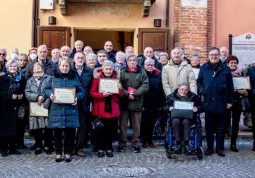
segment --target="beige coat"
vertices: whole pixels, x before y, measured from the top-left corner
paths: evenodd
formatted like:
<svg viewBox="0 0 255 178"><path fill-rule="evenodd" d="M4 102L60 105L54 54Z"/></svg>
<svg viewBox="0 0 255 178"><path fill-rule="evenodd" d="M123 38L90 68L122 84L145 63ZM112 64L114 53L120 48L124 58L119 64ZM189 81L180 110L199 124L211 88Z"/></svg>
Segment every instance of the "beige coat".
<svg viewBox="0 0 255 178"><path fill-rule="evenodd" d="M186 60L182 61L180 65L178 66L173 63L171 59L170 62L166 65L163 67L162 74L162 82L164 91L166 95L167 96L173 92L177 88L179 84L185 83L189 84L190 90L192 92L196 94L197 94L197 88L195 76L193 71L191 65L188 64Z"/></svg>

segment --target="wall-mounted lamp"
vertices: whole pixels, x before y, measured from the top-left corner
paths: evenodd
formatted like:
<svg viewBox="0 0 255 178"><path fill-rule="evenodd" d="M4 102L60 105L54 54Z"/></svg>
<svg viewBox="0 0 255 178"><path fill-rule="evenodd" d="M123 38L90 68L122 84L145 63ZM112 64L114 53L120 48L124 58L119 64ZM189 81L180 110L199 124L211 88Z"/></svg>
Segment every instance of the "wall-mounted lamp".
<svg viewBox="0 0 255 178"><path fill-rule="evenodd" d="M48 21L49 25L55 25L56 23L56 17L52 16L49 16Z"/></svg>
<svg viewBox="0 0 255 178"><path fill-rule="evenodd" d="M154 27L161 27L161 21L163 20L159 19L154 19Z"/></svg>

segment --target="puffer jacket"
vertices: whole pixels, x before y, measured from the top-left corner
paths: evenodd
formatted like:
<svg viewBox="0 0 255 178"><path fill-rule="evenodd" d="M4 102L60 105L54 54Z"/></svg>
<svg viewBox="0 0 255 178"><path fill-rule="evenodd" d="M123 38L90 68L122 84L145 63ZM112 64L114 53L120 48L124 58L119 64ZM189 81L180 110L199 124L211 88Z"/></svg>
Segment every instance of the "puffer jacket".
<svg viewBox="0 0 255 178"><path fill-rule="evenodd" d="M52 103L50 109L49 119L49 123L48 127L51 128L75 128L79 127L78 109L77 105L67 104L62 104ZM52 88L60 87L71 88L76 88L76 95L77 101L79 101L83 99L84 95L84 91L82 86L76 74L73 70L70 70L68 74L63 74L59 71L57 71L55 75L52 78L53 81L49 81L45 89L45 94L48 98L53 93Z"/></svg>
<svg viewBox="0 0 255 178"><path fill-rule="evenodd" d="M175 65L171 59L168 64L163 67L162 74L162 83L164 91L166 95L167 96L173 92L177 89L179 84L185 83L189 84L190 91L196 94L197 94L197 88L195 76L193 71L191 65L190 66L186 60L182 61L181 61L180 65Z"/></svg>

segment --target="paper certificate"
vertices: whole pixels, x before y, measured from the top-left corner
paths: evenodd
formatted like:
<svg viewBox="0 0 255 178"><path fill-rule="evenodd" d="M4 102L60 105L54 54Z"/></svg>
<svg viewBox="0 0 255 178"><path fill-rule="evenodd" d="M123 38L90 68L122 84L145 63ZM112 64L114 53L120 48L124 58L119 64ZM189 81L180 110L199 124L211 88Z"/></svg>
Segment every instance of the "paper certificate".
<svg viewBox="0 0 255 178"><path fill-rule="evenodd" d="M46 109L43 107L43 103L42 105L39 105L35 102L30 102L30 116L39 117L48 117L48 109Z"/></svg>
<svg viewBox="0 0 255 178"><path fill-rule="evenodd" d="M248 77L233 77L233 81L234 87L235 90L244 89L251 89L250 82L250 78Z"/></svg>
<svg viewBox="0 0 255 178"><path fill-rule="evenodd" d="M54 88L54 99L53 103L64 104L71 104L75 103L76 92L76 88Z"/></svg>
<svg viewBox="0 0 255 178"><path fill-rule="evenodd" d="M174 109L185 110L193 110L193 107L194 103L192 102L176 101L174 101Z"/></svg>
<svg viewBox="0 0 255 178"><path fill-rule="evenodd" d="M120 82L116 79L100 79L99 86L99 92L107 92L115 94L118 94L119 93L118 82Z"/></svg>

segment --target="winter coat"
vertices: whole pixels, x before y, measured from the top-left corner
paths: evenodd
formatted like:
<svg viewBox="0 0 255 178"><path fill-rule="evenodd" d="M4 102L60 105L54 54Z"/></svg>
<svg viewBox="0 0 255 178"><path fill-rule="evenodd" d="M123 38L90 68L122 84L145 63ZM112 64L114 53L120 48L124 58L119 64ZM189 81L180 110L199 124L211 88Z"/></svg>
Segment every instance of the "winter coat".
<svg viewBox="0 0 255 178"><path fill-rule="evenodd" d="M79 80L82 85L84 92L84 97L80 102L79 100L78 105L79 111L87 112L89 111L90 101L90 90L92 82L93 76L93 70L85 65L84 64L83 69L81 75L79 75L75 67L71 70L75 71L76 74Z"/></svg>
<svg viewBox="0 0 255 178"><path fill-rule="evenodd" d="M72 52L70 56L71 60L72 58L73 60L76 53L76 48L73 48ZM81 53L82 51L83 53L84 48L83 46Z"/></svg>
<svg viewBox="0 0 255 178"><path fill-rule="evenodd" d="M162 82L164 91L166 96L167 96L177 89L179 84L185 83L189 84L190 90L192 92L196 94L197 94L197 88L195 76L193 71L191 65L188 64L186 60L182 61L181 62L179 66L174 64L172 60L170 60L168 64L163 67L162 74Z"/></svg>
<svg viewBox="0 0 255 178"><path fill-rule="evenodd" d="M57 66L56 65L52 60L48 59L47 59L45 64L44 65L44 73L48 75L54 75L54 74L56 71ZM25 79L27 80L32 77L33 73L33 67L36 62L38 62L38 59L36 59L31 62L27 64L25 71Z"/></svg>
<svg viewBox="0 0 255 178"><path fill-rule="evenodd" d="M29 102L37 102L39 96L44 96L44 102L47 98L44 91L47 84L51 79L50 75L44 74L41 79L40 82L39 86L38 86L35 78L33 77L32 77L28 80L26 85L25 92L26 97ZM47 127L48 123L48 118L43 117L39 117L29 116L29 128L30 130L35 129L43 128Z"/></svg>
<svg viewBox="0 0 255 178"><path fill-rule="evenodd" d="M250 95L251 96L255 94L255 66L251 66L253 67L249 67L247 71L247 76L249 76L250 77L251 89L249 93Z"/></svg>
<svg viewBox="0 0 255 178"><path fill-rule="evenodd" d="M113 50L112 51L108 53L108 60L112 61L114 64L116 61L116 54L117 52Z"/></svg>
<svg viewBox="0 0 255 178"><path fill-rule="evenodd" d="M123 97L123 93L121 89L119 89L119 94L115 94L111 95L112 99L111 100L111 112L107 112L105 111L106 101L106 97L104 97L102 92L99 92L99 82L101 78L105 78L104 74L103 76L102 68L98 68L93 71L93 73L94 77L90 93L92 98L93 98L93 104L92 115L97 116L99 116L103 118L115 118L119 116L120 115L119 102L119 98L122 97ZM115 79L119 79L119 72L118 74L117 70L114 70L112 75L111 78Z"/></svg>
<svg viewBox="0 0 255 178"><path fill-rule="evenodd" d="M143 68L144 67L144 63L146 59L146 57L142 54L138 56L138 64ZM162 71L162 64L159 62L158 61L156 58L156 57L153 56L152 59L154 60L155 64L154 63L155 68L161 71Z"/></svg>
<svg viewBox="0 0 255 178"><path fill-rule="evenodd" d="M8 137L15 136L16 134L16 127L17 113L17 109L20 105L24 103L25 98L24 91L26 83L26 81L22 75L17 75L22 78L20 78L16 80L10 74L6 73L5 74L1 74L0 79L0 137ZM12 97L13 93L14 94L18 95L23 94L23 99L21 100L15 99L17 100L13 100Z"/></svg>
<svg viewBox="0 0 255 178"><path fill-rule="evenodd" d="M144 69L138 65L137 66L137 71L135 72L130 72L127 66L125 69L121 70L120 81L123 88L122 89L124 96L121 100L120 105L121 109L139 111L143 111L144 95L146 93L149 91L149 84L148 77ZM135 93L134 91L135 100L130 100L129 97L128 88L130 87L136 89Z"/></svg>
<svg viewBox="0 0 255 178"><path fill-rule="evenodd" d="M146 71L146 72L148 76L149 84L149 90L144 96L144 106L145 112L153 113L158 111L161 106L163 106L165 98L163 89L162 84L161 74L159 73L158 73L154 70L155 71L151 72Z"/></svg>
<svg viewBox="0 0 255 178"><path fill-rule="evenodd" d="M68 104L62 104L52 103L50 108L49 119L48 127L51 128L75 128L79 127L78 108L77 103L76 105ZM76 95L77 101L81 101L83 99L84 95L84 91L82 86L78 78L73 70L70 70L68 74L64 74L62 73L58 70L54 76L52 78L53 81L49 81L45 89L45 94L48 98L54 92L50 89L53 88L59 87L72 88L76 88Z"/></svg>
<svg viewBox="0 0 255 178"><path fill-rule="evenodd" d="M199 93L204 96L204 108L205 112L219 113L226 112L227 110L227 104L233 104L234 96L234 91L232 75L230 68L225 64L221 63L215 73L207 61L200 69L200 70L197 81L198 89Z"/></svg>

